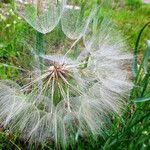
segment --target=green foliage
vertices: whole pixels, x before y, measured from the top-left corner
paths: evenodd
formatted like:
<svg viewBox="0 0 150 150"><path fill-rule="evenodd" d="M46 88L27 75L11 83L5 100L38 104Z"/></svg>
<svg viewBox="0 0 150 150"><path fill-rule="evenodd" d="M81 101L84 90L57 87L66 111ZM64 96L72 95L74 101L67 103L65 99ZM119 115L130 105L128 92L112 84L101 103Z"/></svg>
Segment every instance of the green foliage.
<svg viewBox="0 0 150 150"><path fill-rule="evenodd" d="M141 6L142 0L126 0L126 4L130 6L136 7L140 7Z"/></svg>
<svg viewBox="0 0 150 150"><path fill-rule="evenodd" d="M149 20L150 9L150 5L148 4L143 4L141 7L137 8L131 7L134 9L130 9L130 7L122 7L124 8L119 7L115 9L105 9L102 11L106 12L107 10L109 17L111 17L112 18L117 26L121 31L127 40L128 43L131 48L133 48L134 47L137 36L143 25L147 23ZM139 51L143 52L142 51L144 50L147 39L150 38L150 28L148 28L147 27L146 32L143 33L141 41L139 44Z"/></svg>
<svg viewBox="0 0 150 150"><path fill-rule="evenodd" d="M145 45L150 33L149 26L147 22L149 18L150 9L149 5L143 5L142 7L140 1L136 0L126 0L126 4L130 5L123 8L112 9L104 8L99 11L107 11L109 15L114 19L116 23L123 32L128 39L128 44L133 48L135 45L134 73L135 76L134 81L135 85L132 91L129 104L124 110L122 117L116 116L111 120L107 120L108 124L107 129L104 133L104 135L96 139L92 139L90 135L84 138L77 137L78 141L67 149L80 150L89 150L93 149L97 150L99 149L108 150L112 149L113 150L147 150L150 146L150 135L149 137L150 129L150 106L149 102L150 98L150 77L149 62L148 62L150 54L150 43L148 40L147 46ZM21 39L26 26L14 13L12 6L6 7L0 3L0 32L0 51L0 78L6 79L9 78L19 78L17 75L17 70L11 66L17 65L20 61L18 56L22 56L23 49L20 45ZM9 139L6 132L2 131L0 134L0 150L25 149L29 149L26 144L18 139L16 135ZM56 46L63 39L63 35L59 27L52 32L51 36L46 36L51 42L51 44ZM58 147L56 148L53 143L49 143L38 147L38 148L33 146L31 149L58 149ZM28 61L27 53L24 57L21 57L22 61ZM144 51L145 50L144 54L138 54ZM5 13L1 11L6 9ZM9 15L5 14L9 12ZM128 38L130 34L130 38Z"/></svg>
<svg viewBox="0 0 150 150"><path fill-rule="evenodd" d="M21 47L20 43L22 38L22 34L24 30L25 27L20 17L16 16L15 12L13 10L13 6L9 4L4 4L0 3L0 38L1 36L0 41L0 78L4 78L2 79L16 77L17 79L17 72L11 67L8 66L16 65L17 63L17 56L21 51ZM8 65L7 68L3 64L7 64ZM2 65L1 62L3 63Z"/></svg>
<svg viewBox="0 0 150 150"><path fill-rule="evenodd" d="M36 10L32 5L28 4L27 6L26 4L25 13L32 18L30 19L33 20L36 18L37 12ZM31 14L31 12L32 12L32 13Z"/></svg>

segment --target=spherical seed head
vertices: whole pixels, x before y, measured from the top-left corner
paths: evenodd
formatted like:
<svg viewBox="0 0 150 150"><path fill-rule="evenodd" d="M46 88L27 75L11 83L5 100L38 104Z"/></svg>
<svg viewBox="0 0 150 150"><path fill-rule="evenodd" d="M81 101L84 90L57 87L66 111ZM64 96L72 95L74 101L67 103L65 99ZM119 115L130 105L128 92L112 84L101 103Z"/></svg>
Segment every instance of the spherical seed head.
<svg viewBox="0 0 150 150"><path fill-rule="evenodd" d="M23 87L22 88L8 84L0 82L0 120L3 120L4 125L10 125L12 129L16 128L22 135L26 139L30 139L31 142L45 142L50 139L57 143L65 145L74 140L78 139L78 135L85 136L87 132L96 135L101 134L107 117L114 113L119 113L123 105L124 101L129 95L132 84L128 79L128 74L126 70L121 67L125 65L128 60L129 64L132 58L130 55L123 52L125 46L120 37L116 39L117 35L113 33L111 26L104 22L101 28L101 33L93 36L86 36L85 39L84 44L87 50L84 55L80 62L74 61L63 55L46 55L42 56L42 67L37 69L39 74L35 78L31 78L31 82ZM86 65L81 63L85 59Z"/></svg>
<svg viewBox="0 0 150 150"><path fill-rule="evenodd" d="M25 0L23 1L19 0L15 0L16 5L16 9L17 13L29 23L33 28L39 32L43 33L44 34L51 32L56 26L58 24L62 14L65 6L66 4L66 0L60 0L62 1L56 0Z"/></svg>

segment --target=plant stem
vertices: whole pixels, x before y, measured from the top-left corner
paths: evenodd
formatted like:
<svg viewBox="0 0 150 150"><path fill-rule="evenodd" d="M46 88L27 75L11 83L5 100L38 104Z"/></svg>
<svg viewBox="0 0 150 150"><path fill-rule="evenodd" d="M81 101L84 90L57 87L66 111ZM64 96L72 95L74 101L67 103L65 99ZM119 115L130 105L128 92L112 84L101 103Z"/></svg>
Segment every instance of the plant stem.
<svg viewBox="0 0 150 150"><path fill-rule="evenodd" d="M43 1L39 0L37 2L37 12L39 16L42 12L42 2Z"/></svg>
<svg viewBox="0 0 150 150"><path fill-rule="evenodd" d="M41 33L37 31L36 36L36 48L39 54L44 54L44 34Z"/></svg>
<svg viewBox="0 0 150 150"><path fill-rule="evenodd" d="M44 54L44 34L41 33L37 31L36 36L36 50L37 48L38 55L40 55ZM39 16L42 12L42 2L43 1L39 0L37 2L37 15ZM40 60L40 64L42 64L42 60L40 56L39 62ZM41 65L40 66L41 68Z"/></svg>
<svg viewBox="0 0 150 150"><path fill-rule="evenodd" d="M39 56L44 54L44 34L41 33L37 31L36 36L36 47L39 58L40 64L42 64L42 58ZM40 66L42 70L42 65L40 65Z"/></svg>

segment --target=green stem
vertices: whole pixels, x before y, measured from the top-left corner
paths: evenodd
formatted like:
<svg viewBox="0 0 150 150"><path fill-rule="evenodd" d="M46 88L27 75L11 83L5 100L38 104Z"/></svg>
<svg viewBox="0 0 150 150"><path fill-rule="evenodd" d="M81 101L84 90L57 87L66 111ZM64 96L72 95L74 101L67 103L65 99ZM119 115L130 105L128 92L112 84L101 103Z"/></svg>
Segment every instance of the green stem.
<svg viewBox="0 0 150 150"><path fill-rule="evenodd" d="M44 34L41 33L37 31L36 38L36 48L39 54L44 54Z"/></svg>
<svg viewBox="0 0 150 150"><path fill-rule="evenodd" d="M44 54L44 34L41 33L37 31L36 36L36 47L39 58L40 64L42 64L42 58L39 56ZM42 65L39 66L42 68Z"/></svg>

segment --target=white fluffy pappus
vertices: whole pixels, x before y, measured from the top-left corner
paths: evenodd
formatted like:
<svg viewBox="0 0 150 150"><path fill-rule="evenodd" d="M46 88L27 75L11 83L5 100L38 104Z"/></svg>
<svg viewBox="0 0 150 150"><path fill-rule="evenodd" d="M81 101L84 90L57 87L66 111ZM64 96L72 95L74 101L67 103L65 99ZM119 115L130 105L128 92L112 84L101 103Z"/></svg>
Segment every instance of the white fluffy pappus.
<svg viewBox="0 0 150 150"><path fill-rule="evenodd" d="M56 0L26 0L22 1L18 0L15 0L16 8L17 13L29 23L33 28L39 32L40 32L44 34L51 32L58 24L62 15L63 12L66 5L66 0L60 0L62 1Z"/></svg>
<svg viewBox="0 0 150 150"><path fill-rule="evenodd" d="M125 100L129 97L130 91L133 85L130 79L128 65L131 65L132 56L126 52L126 45L117 32L113 30L108 21L104 20L102 23L100 30L97 34L89 36L88 32L84 37L84 43L86 52L80 54L77 60L73 60L65 55L44 55L40 56L42 59L42 71L33 72L36 76L36 77L31 78L31 82L21 87L13 82L1 81L0 84L0 119L3 125L8 127L12 130L16 130L20 132L21 136L32 143L35 142L46 142L47 140L51 140L58 144L68 145L70 141L76 140L79 135L84 137L86 134L90 133L94 136L101 134L105 123L105 118L115 113L120 114L120 109L124 106ZM41 72L38 76L36 72Z"/></svg>

